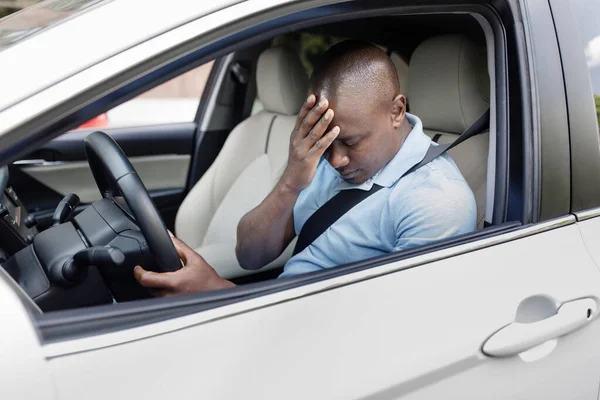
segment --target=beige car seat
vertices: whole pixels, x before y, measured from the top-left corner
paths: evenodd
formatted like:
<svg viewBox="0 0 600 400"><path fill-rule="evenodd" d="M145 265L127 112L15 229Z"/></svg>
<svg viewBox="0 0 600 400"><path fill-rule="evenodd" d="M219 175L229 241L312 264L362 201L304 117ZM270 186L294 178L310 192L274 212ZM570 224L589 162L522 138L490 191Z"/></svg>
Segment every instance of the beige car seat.
<svg viewBox="0 0 600 400"><path fill-rule="evenodd" d="M222 277L229 279L254 273L240 268L235 253L237 225L242 216L259 204L272 189L279 178L287 162L290 135L294 127L297 114L307 95L307 75L297 55L290 50L278 47L266 49L259 57L256 76L258 96L263 106L263 110L243 121L233 129L214 163L196 184L184 200L177 214L175 225L176 235L187 243L206 259ZM291 254L295 240L279 258L260 271L282 266Z"/></svg>
<svg viewBox="0 0 600 400"><path fill-rule="evenodd" d="M490 107L490 81L488 73L485 48L478 46L462 35L444 35L430 38L421 43L413 53L410 60L408 78L408 97L410 101L410 112L416 115L422 120L425 133L440 144L449 143L453 141ZM457 165L475 195L477 207L477 228L483 227L485 212L487 166L489 139L489 131L469 139L448 152Z"/></svg>

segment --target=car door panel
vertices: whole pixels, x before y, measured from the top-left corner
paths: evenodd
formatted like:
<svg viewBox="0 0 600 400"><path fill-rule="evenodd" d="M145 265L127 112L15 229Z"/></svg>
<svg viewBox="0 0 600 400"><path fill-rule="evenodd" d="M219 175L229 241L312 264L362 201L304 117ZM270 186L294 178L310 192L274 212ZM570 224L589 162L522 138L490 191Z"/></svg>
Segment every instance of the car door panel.
<svg viewBox="0 0 600 400"><path fill-rule="evenodd" d="M600 267L600 217L596 216L600 214L600 209L593 209L586 212L575 213L579 218L578 226L581 232L583 239L590 254L596 264Z"/></svg>
<svg viewBox="0 0 600 400"><path fill-rule="evenodd" d="M73 161L54 164L34 166L24 166L20 169L26 174L63 196L75 192L83 203L90 203L101 199L101 195L94 180L87 161ZM148 190L181 189L185 188L190 160L190 155L167 154L151 156L130 157L131 162Z"/></svg>
<svg viewBox="0 0 600 400"><path fill-rule="evenodd" d="M557 308L563 303L582 298L591 298L596 303L600 294L600 273L587 252L574 218L565 217L542 226L545 230L563 223L568 225L528 236L517 231L494 237L496 245L452 256L478 245L473 243L359 272L362 280L343 284L355 276L347 275L317 284L319 290L309 285L272 295L274 300L256 299L215 310L207 320L202 313L117 333L48 346L50 362L61 398L75 399L85 392L95 399L136 397L145 398L336 398L493 398L596 399L600 374L600 348L589 346L600 333L596 310L586 324L579 329L521 354L503 358L487 357L481 350L487 338L514 321L524 300L544 296ZM96 373L85 374L76 382L69 378L83 366ZM535 360L532 354L555 341L556 346ZM528 227L524 230L535 234L541 227ZM402 269L420 263L416 268ZM159 374L161 379L148 379Z"/></svg>
<svg viewBox="0 0 600 400"><path fill-rule="evenodd" d="M39 226L43 229L51 224L51 216L60 199L71 192L77 194L83 204L88 204L101 198L86 159L84 139L93 130L76 130L63 135L47 143L24 159L16 162L11 166L10 183L17 193L21 194L23 202L30 212L35 213ZM167 226L173 230L176 212L184 196L190 164L196 127L196 123L182 123L157 126L105 129L118 143L128 156L154 200Z"/></svg>
<svg viewBox="0 0 600 400"><path fill-rule="evenodd" d="M41 148L31 154L28 158L37 159L43 159L47 161L86 161L85 149L83 143L88 134L96 130L101 130L109 134L117 141L128 157L170 154L190 154L196 127L196 123L178 123L161 125L124 128L107 128L78 130L69 132L48 142Z"/></svg>
<svg viewBox="0 0 600 400"><path fill-rule="evenodd" d="M447 394L460 393L459 399L590 399L596 400L598 395L598 382L600 378L600 371L597 360L599 353L593 346L583 346L582 343L593 343L600 333L600 324L596 321L583 330L561 338L559 344L544 359L529 361L518 356L480 364L476 367L457 374L450 374L450 379L444 379L402 398L413 400L440 398L454 398ZM376 398L391 398L400 397L392 390ZM567 373L576 367L577 374ZM540 346L540 354L548 350ZM554 343L548 343L547 347L551 349Z"/></svg>

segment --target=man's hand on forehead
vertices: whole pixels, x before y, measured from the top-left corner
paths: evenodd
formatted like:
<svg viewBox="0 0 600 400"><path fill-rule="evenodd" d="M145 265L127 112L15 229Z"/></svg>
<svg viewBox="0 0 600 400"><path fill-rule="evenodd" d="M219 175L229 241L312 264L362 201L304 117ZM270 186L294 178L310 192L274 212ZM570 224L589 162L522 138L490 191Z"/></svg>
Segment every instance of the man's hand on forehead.
<svg viewBox="0 0 600 400"><path fill-rule="evenodd" d="M333 110L329 108L329 101L323 96L318 99L314 94L310 94L300 110L295 127L291 135L288 163L280 181L288 188L298 193L309 186L315 174L317 166L321 157L338 135L340 131L339 127L335 126L328 130L334 115Z"/></svg>

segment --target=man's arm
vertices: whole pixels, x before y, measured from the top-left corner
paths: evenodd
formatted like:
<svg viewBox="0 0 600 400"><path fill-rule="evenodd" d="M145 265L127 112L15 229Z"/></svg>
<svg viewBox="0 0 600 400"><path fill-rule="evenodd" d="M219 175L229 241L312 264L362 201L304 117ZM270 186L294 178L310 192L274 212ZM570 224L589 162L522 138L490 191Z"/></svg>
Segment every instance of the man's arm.
<svg viewBox="0 0 600 400"><path fill-rule="evenodd" d="M264 200L261 204L249 212L241 219L237 229L236 255L242 268L251 270L260 268L276 258L283 252L295 236L293 217L293 208L299 194L291 190L279 182L273 190Z"/></svg>
<svg viewBox="0 0 600 400"><path fill-rule="evenodd" d="M241 266L245 269L259 269L279 256L289 244L295 235L293 217L293 208L301 191L309 186L315 174L320 158L339 133L339 127L334 127L326 133L328 127L334 115L333 110L328 109L329 102L323 98L317 103L315 96L311 94L304 104L298 116L294 130L291 135L288 162L281 178L271 193L264 199L262 203L245 215L240 221L237 231L236 255Z"/></svg>

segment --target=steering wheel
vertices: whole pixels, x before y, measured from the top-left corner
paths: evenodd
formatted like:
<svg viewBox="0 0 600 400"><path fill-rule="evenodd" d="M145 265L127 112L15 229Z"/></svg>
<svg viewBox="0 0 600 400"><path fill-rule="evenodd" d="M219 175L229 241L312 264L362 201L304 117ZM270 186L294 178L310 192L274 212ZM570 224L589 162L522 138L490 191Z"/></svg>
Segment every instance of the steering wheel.
<svg viewBox="0 0 600 400"><path fill-rule="evenodd" d="M168 272L177 270L181 267L181 263L163 221L154 204L148 192L131 163L117 143L108 135L103 132L97 131L88 135L84 141L87 159L97 185L103 197L114 201L114 197L121 194L131 211L135 220L146 240L151 253L155 256L158 272Z"/></svg>

